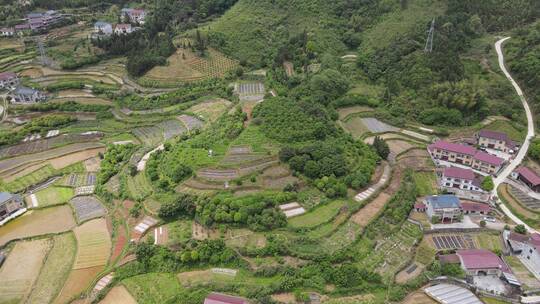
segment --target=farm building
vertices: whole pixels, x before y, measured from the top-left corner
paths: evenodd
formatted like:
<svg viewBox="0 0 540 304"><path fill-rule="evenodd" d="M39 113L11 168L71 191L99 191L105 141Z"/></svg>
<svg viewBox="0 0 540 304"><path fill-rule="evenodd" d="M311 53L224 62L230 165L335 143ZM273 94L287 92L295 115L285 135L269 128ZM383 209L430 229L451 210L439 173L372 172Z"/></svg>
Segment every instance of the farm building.
<svg viewBox="0 0 540 304"><path fill-rule="evenodd" d="M18 35L22 35L30 30L30 25L25 23L26 24L23 24L15 25L15 31Z"/></svg>
<svg viewBox="0 0 540 304"><path fill-rule="evenodd" d="M24 204L23 200L21 196L5 192L0 192L0 221L4 219L18 210L24 208Z"/></svg>
<svg viewBox="0 0 540 304"><path fill-rule="evenodd" d="M249 304L248 300L238 297L228 295L219 293L212 293L206 297L204 301L204 304Z"/></svg>
<svg viewBox="0 0 540 304"><path fill-rule="evenodd" d="M506 230L503 233L503 237L510 248L513 254L520 256L522 260L526 261L533 269L540 269L540 234L524 235Z"/></svg>
<svg viewBox="0 0 540 304"><path fill-rule="evenodd" d="M46 100L47 96L38 90L30 88L19 86L8 94L8 99L11 103L16 104L31 104L40 102Z"/></svg>
<svg viewBox="0 0 540 304"><path fill-rule="evenodd" d="M99 21L94 24L94 32L95 34L104 35L111 35L113 32L113 28L111 24L106 22L100 21Z"/></svg>
<svg viewBox="0 0 540 304"><path fill-rule="evenodd" d="M128 34L132 32L132 28L131 24L118 24L115 26L114 33L118 35Z"/></svg>
<svg viewBox="0 0 540 304"><path fill-rule="evenodd" d="M4 89L17 86L19 83L19 79L15 73L11 72L2 72L4 73L0 73L0 89Z"/></svg>
<svg viewBox="0 0 540 304"><path fill-rule="evenodd" d="M510 139L505 133L488 130L480 130L476 135L477 140L477 144L481 147L498 150L507 153L514 153L517 147L515 142Z"/></svg>
<svg viewBox="0 0 540 304"><path fill-rule="evenodd" d="M146 15L146 11L142 9L123 8L121 11L121 17L123 22L129 22L143 25L145 21Z"/></svg>
<svg viewBox="0 0 540 304"><path fill-rule="evenodd" d="M463 201L462 203L461 201L462 212L465 214L484 214L482 215L488 214L491 210L491 209L490 205L486 203L482 203L467 201Z"/></svg>
<svg viewBox="0 0 540 304"><path fill-rule="evenodd" d="M478 150L471 146L443 141L438 141L428 146L428 150L432 158L444 161L465 165L489 174L495 174L501 169L504 163L504 159L498 157Z"/></svg>
<svg viewBox="0 0 540 304"><path fill-rule="evenodd" d="M426 205L424 203L418 202L420 203L415 203L414 206L414 210L418 212L425 212L426 210Z"/></svg>
<svg viewBox="0 0 540 304"><path fill-rule="evenodd" d="M56 11L52 10L42 13L31 13L27 14L27 23L32 31L38 31L47 29L63 20L63 16Z"/></svg>
<svg viewBox="0 0 540 304"><path fill-rule="evenodd" d="M12 27L8 27L10 28L1 28L0 31L0 36L5 37L12 37L15 33L15 29Z"/></svg>
<svg viewBox="0 0 540 304"><path fill-rule="evenodd" d="M540 177L537 173L530 169L526 167L520 167L515 171L513 172L512 177L526 184L529 188L535 192L540 192Z"/></svg>
<svg viewBox="0 0 540 304"><path fill-rule="evenodd" d="M424 203L426 207L426 213L430 219L437 218L444 222L445 221L455 221L460 217L461 213L461 204L459 198L453 195L436 195L432 196L429 196L424 199Z"/></svg>
<svg viewBox="0 0 540 304"><path fill-rule="evenodd" d="M446 167L439 174L439 185L441 189L453 194L460 198L481 201L487 201L489 198L489 193L485 191L481 188L481 179L470 169L451 167Z"/></svg>

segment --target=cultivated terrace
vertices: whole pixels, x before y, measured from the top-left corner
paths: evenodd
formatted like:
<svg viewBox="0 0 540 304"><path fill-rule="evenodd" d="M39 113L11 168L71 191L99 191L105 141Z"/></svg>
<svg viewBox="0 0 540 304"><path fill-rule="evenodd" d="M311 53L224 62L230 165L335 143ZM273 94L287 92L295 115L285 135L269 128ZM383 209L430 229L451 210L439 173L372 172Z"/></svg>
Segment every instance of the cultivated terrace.
<svg viewBox="0 0 540 304"><path fill-rule="evenodd" d="M48 0L0 1L0 303L180 303L184 304L269 303L538 303L540 296L540 141L535 135L540 98L540 1L530 0L363 0L189 0L131 1Z"/></svg>

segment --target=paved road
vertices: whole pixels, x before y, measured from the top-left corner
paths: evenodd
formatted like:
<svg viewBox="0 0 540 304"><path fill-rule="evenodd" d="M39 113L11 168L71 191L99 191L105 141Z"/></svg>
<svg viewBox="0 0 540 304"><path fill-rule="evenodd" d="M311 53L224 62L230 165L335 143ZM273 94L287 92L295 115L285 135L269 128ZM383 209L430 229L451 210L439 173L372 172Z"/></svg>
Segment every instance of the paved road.
<svg viewBox="0 0 540 304"><path fill-rule="evenodd" d="M507 70L504 63L504 55L502 51L502 44L511 37L507 37L497 41L495 44L495 48L498 56L499 65L504 74L511 83L519 97L525 110L528 124L528 130L526 138L515 158L508 165L494 180L495 187L492 193L495 197L497 194L497 187L506 180L506 179L519 165L523 160L527 153L531 139L534 137L534 125L532 113L526 99L523 94L522 90ZM521 224L525 226L529 232L533 233L537 231L528 226L511 212L504 204L499 204L502 210L510 219L518 224Z"/></svg>

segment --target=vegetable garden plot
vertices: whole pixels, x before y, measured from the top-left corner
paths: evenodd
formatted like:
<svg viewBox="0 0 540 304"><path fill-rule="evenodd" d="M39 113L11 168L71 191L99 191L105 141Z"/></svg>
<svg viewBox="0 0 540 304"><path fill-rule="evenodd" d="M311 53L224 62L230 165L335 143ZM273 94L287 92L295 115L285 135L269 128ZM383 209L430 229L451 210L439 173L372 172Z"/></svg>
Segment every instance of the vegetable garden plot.
<svg viewBox="0 0 540 304"><path fill-rule="evenodd" d="M183 114L177 117L177 119L181 121L186 127L189 131L200 128L203 126L203 122L195 117Z"/></svg>
<svg viewBox="0 0 540 304"><path fill-rule="evenodd" d="M111 242L105 219L95 219L75 228L74 232L77 239L78 249L73 269L82 269L105 265L108 260L111 248Z"/></svg>
<svg viewBox="0 0 540 304"><path fill-rule="evenodd" d="M157 125L159 127L163 130L163 135L165 139L166 140L167 140L183 133L187 131L185 127L179 121L175 120L169 120L162 122Z"/></svg>
<svg viewBox="0 0 540 304"><path fill-rule="evenodd" d="M370 132L374 133L395 132L399 131L399 129L390 125L387 124L375 118L362 118L361 120L364 125L368 128Z"/></svg>
<svg viewBox="0 0 540 304"><path fill-rule="evenodd" d="M79 223L91 219L95 218L100 217L106 214L106 210L103 206L99 200L92 196L80 196L73 198L70 202L74 209Z"/></svg>
<svg viewBox="0 0 540 304"><path fill-rule="evenodd" d="M142 143L148 146L155 146L162 142L164 138L163 137L163 133L162 129L156 126L151 126L147 127L143 127L137 128L132 131L134 135L138 137L140 139Z"/></svg>
<svg viewBox="0 0 540 304"><path fill-rule="evenodd" d="M456 249L471 249L475 248L474 243L470 235L463 235L453 234L451 235L433 235L432 240L434 245L437 250Z"/></svg>
<svg viewBox="0 0 540 304"><path fill-rule="evenodd" d="M92 172L88 172L90 173L79 173L81 174L75 173L71 174L65 177L62 183L63 185L73 187L92 186L96 184L96 173Z"/></svg>
<svg viewBox="0 0 540 304"><path fill-rule="evenodd" d="M238 84L237 90L239 94L244 95L256 95L265 94L265 88L264 84L259 82L254 82L256 83L242 83Z"/></svg>

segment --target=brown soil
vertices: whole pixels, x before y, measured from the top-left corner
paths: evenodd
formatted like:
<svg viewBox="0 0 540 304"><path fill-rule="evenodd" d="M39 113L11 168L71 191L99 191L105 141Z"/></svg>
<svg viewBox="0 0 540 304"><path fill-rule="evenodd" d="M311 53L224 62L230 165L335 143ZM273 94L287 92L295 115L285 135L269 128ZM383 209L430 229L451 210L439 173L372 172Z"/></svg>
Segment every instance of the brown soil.
<svg viewBox="0 0 540 304"><path fill-rule="evenodd" d="M20 217L9 222L0 230L0 246L1 246L12 240L16 239L25 238L52 233L58 233L71 230L76 224L73 218L71 207L64 205L63 206L53 207L40 210L36 210L30 211Z"/></svg>
<svg viewBox="0 0 540 304"><path fill-rule="evenodd" d="M370 202L364 207L352 216L352 221L357 224L363 227L367 226L371 221L379 212L384 206L390 198L390 195L382 191L375 199Z"/></svg>
<svg viewBox="0 0 540 304"><path fill-rule="evenodd" d="M86 160L90 158L96 157L100 152L103 153L105 152L105 148L99 148L95 149L92 149L74 153L57 158L49 160L49 163L56 169L61 169L81 161Z"/></svg>
<svg viewBox="0 0 540 304"><path fill-rule="evenodd" d="M124 226L122 224L118 226L117 235L118 235L114 246L111 258L111 261L116 261L116 260L121 254L124 248L127 243L127 239L126 232Z"/></svg>
<svg viewBox="0 0 540 304"><path fill-rule="evenodd" d="M432 299L423 292L424 291L419 290L411 294L404 299L401 303L404 304L436 304L439 303Z"/></svg>
<svg viewBox="0 0 540 304"><path fill-rule="evenodd" d="M410 280L415 278L419 275L420 275L423 270L425 266L420 264L421 263L416 263L416 269L410 273L407 273L407 269L408 270L410 266L406 268L397 274L395 279L397 284L403 284L409 281Z"/></svg>
<svg viewBox="0 0 540 304"><path fill-rule="evenodd" d="M68 302L82 292L87 289L96 276L103 270L103 266L99 266L95 267L82 269L72 270L65 283L60 293L53 303L58 304L63 304Z"/></svg>
<svg viewBox="0 0 540 304"><path fill-rule="evenodd" d="M108 293L104 299L99 302L99 304L138 304L135 300L123 285L119 285L114 287L108 292Z"/></svg>
<svg viewBox="0 0 540 304"><path fill-rule="evenodd" d="M278 294L275 294L270 297L275 301L282 303L292 303L296 304L298 302L296 302L294 293L282 293Z"/></svg>
<svg viewBox="0 0 540 304"><path fill-rule="evenodd" d="M193 221L192 228L192 238L198 240L215 239L220 237L220 232L216 229L210 229L203 226L199 224L195 221Z"/></svg>
<svg viewBox="0 0 540 304"><path fill-rule="evenodd" d="M92 157L94 158L90 158L84 161L84 165L87 172L95 172L99 171L100 167L100 163L101 161L99 157Z"/></svg>

